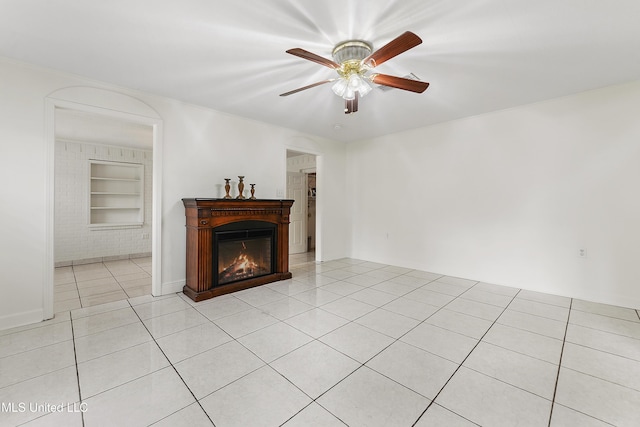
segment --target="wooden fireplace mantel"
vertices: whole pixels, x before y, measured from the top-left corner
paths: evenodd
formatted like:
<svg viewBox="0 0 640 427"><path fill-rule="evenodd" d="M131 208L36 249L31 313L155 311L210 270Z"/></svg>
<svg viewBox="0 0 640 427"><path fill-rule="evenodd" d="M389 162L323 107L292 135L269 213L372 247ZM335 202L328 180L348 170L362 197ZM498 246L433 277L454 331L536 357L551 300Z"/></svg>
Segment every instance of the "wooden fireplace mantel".
<svg viewBox="0 0 640 427"><path fill-rule="evenodd" d="M199 301L236 291L293 277L289 270L289 216L293 200L251 200L195 198L182 199L185 208L186 222L186 283L182 291L194 301ZM213 259L214 255L213 239L215 228L240 221L263 221L276 225L276 260L275 271L271 274L214 287Z"/></svg>

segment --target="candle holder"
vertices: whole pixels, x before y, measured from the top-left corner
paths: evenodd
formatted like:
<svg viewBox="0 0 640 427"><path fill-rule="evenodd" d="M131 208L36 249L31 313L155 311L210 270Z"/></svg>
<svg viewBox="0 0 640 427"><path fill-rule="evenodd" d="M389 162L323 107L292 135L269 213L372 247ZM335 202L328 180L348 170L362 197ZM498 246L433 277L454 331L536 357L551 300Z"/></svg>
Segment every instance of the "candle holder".
<svg viewBox="0 0 640 427"><path fill-rule="evenodd" d="M250 191L251 195L250 200L256 200L255 193L255 184L250 184L251 188Z"/></svg>
<svg viewBox="0 0 640 427"><path fill-rule="evenodd" d="M238 185L239 195L235 198L238 199L245 199L245 196L243 195L244 187L244 181L243 183L244 176L238 176L239 180Z"/></svg>
<svg viewBox="0 0 640 427"><path fill-rule="evenodd" d="M225 182L226 182L224 187L226 192L226 194L224 197L224 199L231 199L232 197L230 194L230 190L231 186L230 185L230 178L224 178Z"/></svg>

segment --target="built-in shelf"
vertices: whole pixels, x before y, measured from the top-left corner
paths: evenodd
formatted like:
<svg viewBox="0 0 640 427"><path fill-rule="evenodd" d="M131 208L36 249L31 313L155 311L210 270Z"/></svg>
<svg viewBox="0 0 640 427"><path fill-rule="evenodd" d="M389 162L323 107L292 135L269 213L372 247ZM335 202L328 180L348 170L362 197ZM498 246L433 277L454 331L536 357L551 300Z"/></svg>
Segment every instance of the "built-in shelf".
<svg viewBox="0 0 640 427"><path fill-rule="evenodd" d="M89 227L140 226L144 223L144 168L143 164L91 160L89 164L90 169L89 220Z"/></svg>
<svg viewBox="0 0 640 427"><path fill-rule="evenodd" d="M107 192L91 192L91 195L112 195L131 196L140 196L140 193L127 193Z"/></svg>
<svg viewBox="0 0 640 427"><path fill-rule="evenodd" d="M140 208L135 207L112 207L102 206L100 207L91 207L92 210L136 210Z"/></svg>
<svg viewBox="0 0 640 427"><path fill-rule="evenodd" d="M98 177L92 176L91 179L94 180L116 181L123 181L134 182L138 182L141 180L140 179L120 178L112 178Z"/></svg>

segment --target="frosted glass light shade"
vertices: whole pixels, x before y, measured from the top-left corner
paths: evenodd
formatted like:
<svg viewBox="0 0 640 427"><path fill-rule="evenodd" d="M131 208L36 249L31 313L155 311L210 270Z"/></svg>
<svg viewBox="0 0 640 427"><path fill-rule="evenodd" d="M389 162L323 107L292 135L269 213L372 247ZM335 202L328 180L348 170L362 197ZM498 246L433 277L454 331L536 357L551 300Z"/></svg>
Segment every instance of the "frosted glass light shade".
<svg viewBox="0 0 640 427"><path fill-rule="evenodd" d="M349 76L348 83L350 87L354 90L358 90L360 86L361 82L360 76L358 74L354 73Z"/></svg>
<svg viewBox="0 0 640 427"><path fill-rule="evenodd" d="M362 98L363 97L369 93L372 89L372 88L365 79L360 79L360 85L358 89L359 94Z"/></svg>
<svg viewBox="0 0 640 427"><path fill-rule="evenodd" d="M337 95L341 97L343 97L347 88L348 83L347 82L344 78L339 78L336 82L332 87L333 92Z"/></svg>
<svg viewBox="0 0 640 427"><path fill-rule="evenodd" d="M359 96L362 97L368 94L372 89L368 82L361 75L354 73L346 77L342 77L336 81L332 87L334 93L346 100L353 100L355 97L355 93L358 92Z"/></svg>
<svg viewBox="0 0 640 427"><path fill-rule="evenodd" d="M355 90L349 85L347 85L343 98L346 100L351 100L355 99Z"/></svg>

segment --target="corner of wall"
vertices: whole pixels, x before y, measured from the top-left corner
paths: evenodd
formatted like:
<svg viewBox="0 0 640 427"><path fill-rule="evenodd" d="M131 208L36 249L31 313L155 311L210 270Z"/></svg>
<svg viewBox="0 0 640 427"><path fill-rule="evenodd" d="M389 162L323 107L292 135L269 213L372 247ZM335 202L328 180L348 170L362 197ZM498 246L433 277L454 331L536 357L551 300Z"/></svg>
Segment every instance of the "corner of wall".
<svg viewBox="0 0 640 427"><path fill-rule="evenodd" d="M43 321L44 317L44 313L42 309L34 310L18 313L2 316L0 316L0 330L10 329L11 328L23 326L29 324L37 323Z"/></svg>

